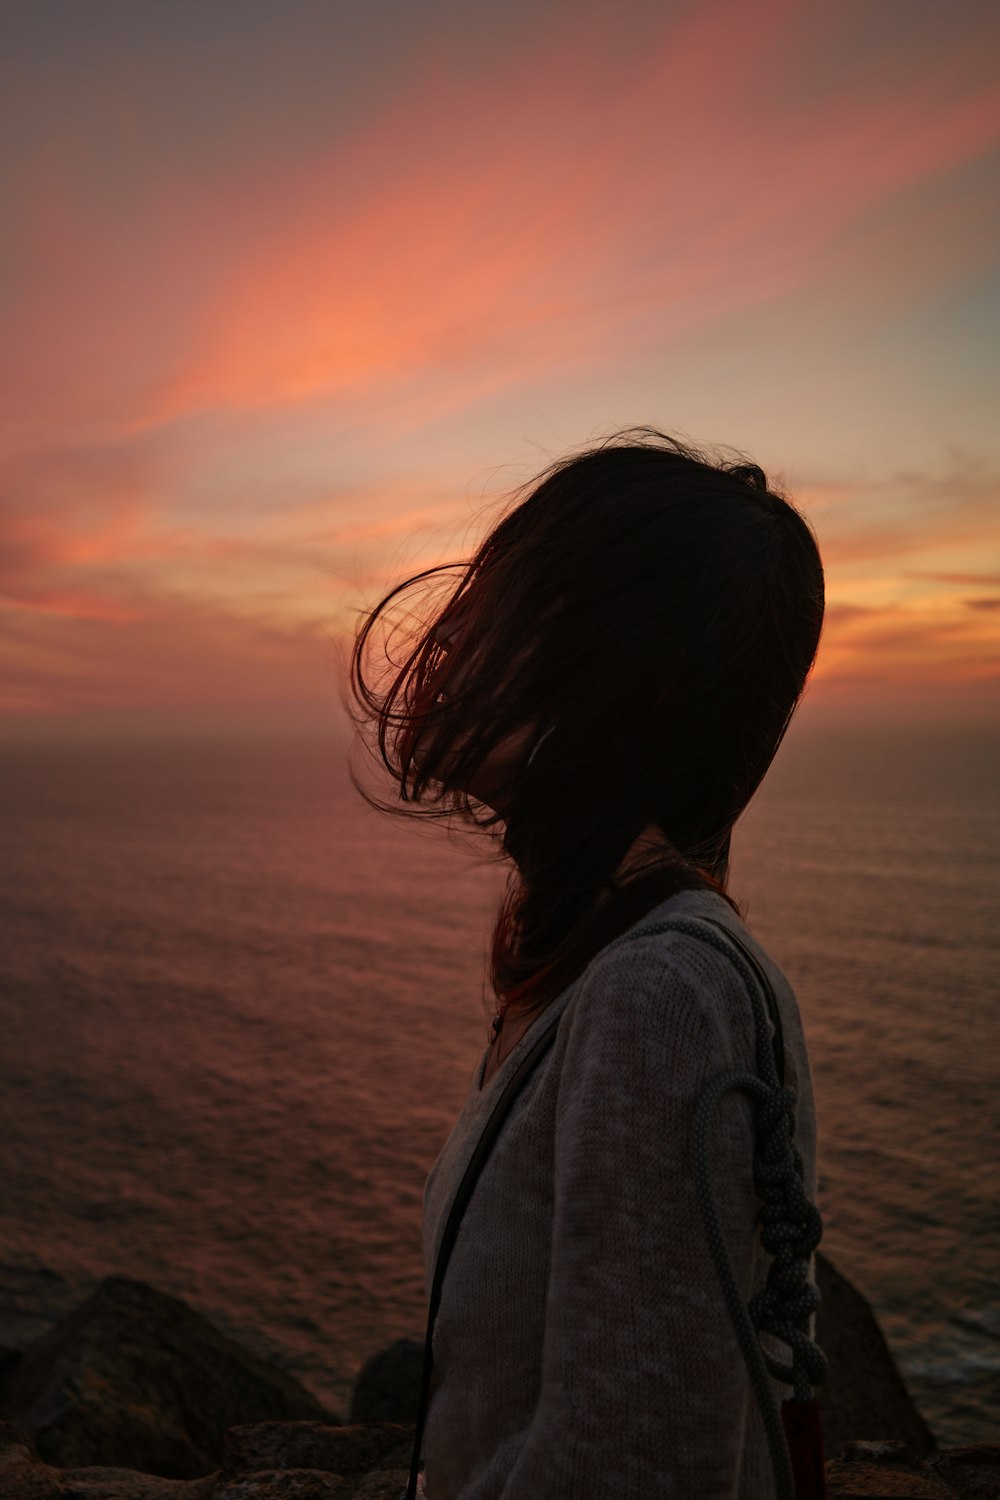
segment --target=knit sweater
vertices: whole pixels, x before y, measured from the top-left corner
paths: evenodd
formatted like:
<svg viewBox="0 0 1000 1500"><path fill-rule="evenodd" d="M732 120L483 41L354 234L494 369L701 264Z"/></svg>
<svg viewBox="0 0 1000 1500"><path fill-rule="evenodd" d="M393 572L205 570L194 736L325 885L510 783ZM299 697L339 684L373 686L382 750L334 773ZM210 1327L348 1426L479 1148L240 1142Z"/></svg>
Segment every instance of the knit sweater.
<svg viewBox="0 0 1000 1500"><path fill-rule="evenodd" d="M729 957L684 933L643 934L643 928L665 920L710 917L740 936L769 976L778 1004L785 1044L785 1084L797 1094L795 1140L803 1161L805 1192L816 1199L815 1116L807 1052L795 997L787 981L722 898L710 891L683 891L659 906L629 930L629 941L608 946L532 1024L481 1091L485 1055L473 1074L468 1099L428 1178L424 1199L424 1243L428 1289L449 1208L477 1140L504 1085L542 1029L559 1024L555 1041L519 1094L484 1167L463 1218L445 1280L433 1337L434 1375L424 1441L426 1492L431 1500L767 1500L775 1491L764 1428L709 1248L687 1154L692 1109L704 1084L722 1070L757 1071L753 1012L745 983ZM721 1225L746 1300L763 1285L770 1258L760 1245L752 1171L753 1108L747 1096L733 1091L718 1107L709 1160ZM763 1350L787 1363L789 1349L764 1334ZM770 1380L778 1404L792 1389Z"/></svg>

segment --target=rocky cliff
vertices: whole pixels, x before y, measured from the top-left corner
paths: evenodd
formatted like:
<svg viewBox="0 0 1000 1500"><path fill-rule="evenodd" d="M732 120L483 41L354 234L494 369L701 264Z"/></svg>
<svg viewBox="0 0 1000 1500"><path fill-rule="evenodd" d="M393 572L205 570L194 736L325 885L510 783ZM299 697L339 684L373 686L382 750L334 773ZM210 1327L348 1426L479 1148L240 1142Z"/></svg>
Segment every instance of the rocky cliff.
<svg viewBox="0 0 1000 1500"><path fill-rule="evenodd" d="M119 1276L106 1279L67 1319L23 1349L0 1354L0 1500L292 1500L396 1500L405 1481L419 1382L421 1345L404 1339L372 1356L357 1377L348 1423L324 1408L296 1379L248 1353L185 1304L140 1282ZM816 1332L832 1366L821 1396L830 1496L856 1497L894 1495L943 1500L956 1495L1000 1500L1000 1446L985 1444L940 1451L907 1391L867 1302L823 1256L817 1256L817 1282L823 1299Z"/></svg>
<svg viewBox="0 0 1000 1500"><path fill-rule="evenodd" d="M220 1470L193 1480L171 1479L111 1466L55 1467L40 1461L29 1436L14 1425L0 1421L0 1500L397 1500L406 1482L413 1428L388 1423L337 1427L312 1422L260 1424L231 1430L227 1435ZM848 1443L841 1457L826 1464L829 1500L874 1500L880 1496L911 1497L915 1500L996 1500L1000 1495L1000 1444L942 1450L927 1461L919 1461L902 1443Z"/></svg>

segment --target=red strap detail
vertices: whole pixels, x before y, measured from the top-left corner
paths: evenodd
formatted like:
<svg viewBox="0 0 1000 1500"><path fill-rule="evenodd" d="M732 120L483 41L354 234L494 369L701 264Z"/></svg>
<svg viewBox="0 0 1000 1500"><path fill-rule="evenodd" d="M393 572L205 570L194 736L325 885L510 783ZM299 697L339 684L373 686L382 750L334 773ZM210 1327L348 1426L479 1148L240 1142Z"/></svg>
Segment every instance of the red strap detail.
<svg viewBox="0 0 1000 1500"><path fill-rule="evenodd" d="M816 1398L806 1401L791 1399L783 1401L781 1415L790 1456L794 1485L795 1500L827 1500L824 1452L820 1408Z"/></svg>

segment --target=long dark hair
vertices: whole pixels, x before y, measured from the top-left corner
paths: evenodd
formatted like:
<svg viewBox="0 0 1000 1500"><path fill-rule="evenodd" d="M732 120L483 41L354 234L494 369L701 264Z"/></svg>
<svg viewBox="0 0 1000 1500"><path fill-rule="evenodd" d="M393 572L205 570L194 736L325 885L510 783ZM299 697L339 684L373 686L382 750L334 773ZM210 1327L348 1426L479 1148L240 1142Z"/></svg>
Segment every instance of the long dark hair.
<svg viewBox="0 0 1000 1500"><path fill-rule="evenodd" d="M501 1009L539 1010L564 989L602 946L667 897L684 888L715 889L737 909L726 889L732 828L759 785L790 722L817 651L824 610L824 577L817 545L807 521L752 462L715 460L653 429L630 429L553 465L519 495L468 561L425 570L392 589L366 618L353 645L351 684L358 727L374 728L376 754L395 779L398 795L387 803L358 788L376 807L461 818L491 831L513 866L493 932L491 979ZM463 790L490 751L518 732L529 739L500 816ZM663 848L624 878L615 878L625 855L649 824L664 834ZM367 675L377 627L388 625L378 682ZM461 648L449 652L443 641L461 621ZM403 623L391 624L399 604L409 611Z"/></svg>

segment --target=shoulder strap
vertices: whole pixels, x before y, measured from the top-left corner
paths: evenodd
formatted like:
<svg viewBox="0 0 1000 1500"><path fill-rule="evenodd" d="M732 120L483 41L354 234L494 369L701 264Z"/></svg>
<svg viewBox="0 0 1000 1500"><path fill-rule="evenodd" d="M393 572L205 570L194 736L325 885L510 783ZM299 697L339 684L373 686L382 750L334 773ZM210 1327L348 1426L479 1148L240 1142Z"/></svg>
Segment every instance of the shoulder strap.
<svg viewBox="0 0 1000 1500"><path fill-rule="evenodd" d="M441 1239L430 1296L417 1420L408 1484L399 1500L415 1500L423 1433L426 1420L433 1363L432 1336L445 1274L457 1236L460 1223L478 1178L515 1099L530 1075L554 1042L559 1023L558 1019L542 1032L505 1085L481 1134L454 1197Z"/></svg>

